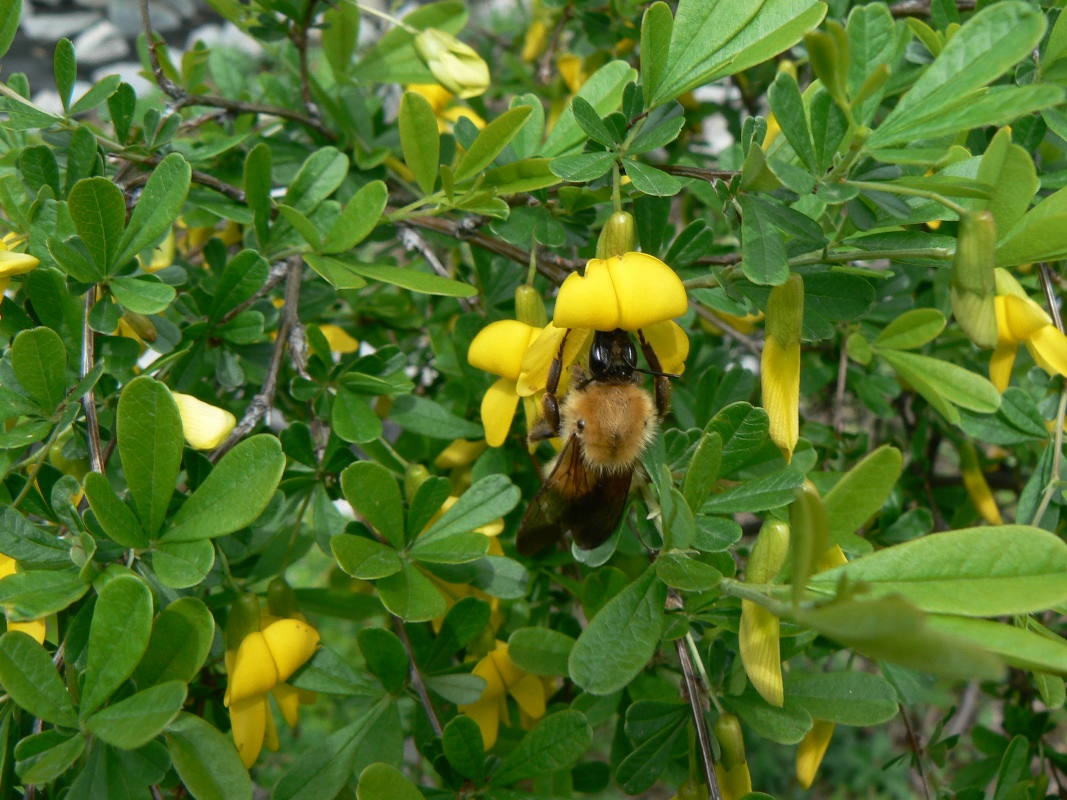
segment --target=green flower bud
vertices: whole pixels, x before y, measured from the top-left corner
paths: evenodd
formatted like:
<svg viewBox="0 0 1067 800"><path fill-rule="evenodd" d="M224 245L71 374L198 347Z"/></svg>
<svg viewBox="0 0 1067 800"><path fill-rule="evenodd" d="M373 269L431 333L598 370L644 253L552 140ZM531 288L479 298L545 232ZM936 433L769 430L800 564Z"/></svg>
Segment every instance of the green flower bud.
<svg viewBox="0 0 1067 800"><path fill-rule="evenodd" d="M747 763L742 730L738 717L729 713L722 713L714 725L714 733L721 749L721 765L726 770L731 770L737 765Z"/></svg>
<svg viewBox="0 0 1067 800"><path fill-rule="evenodd" d="M775 338L780 346L784 348L800 342L801 337L804 312L804 285L802 277L797 274L791 274L783 284L771 288L766 315L766 334Z"/></svg>
<svg viewBox="0 0 1067 800"><path fill-rule="evenodd" d="M829 545L829 528L827 514L817 488L811 480L806 480L802 487L797 490L796 498L790 508L790 540L793 551L792 568L793 603L799 602L810 576L818 571L817 567L819 560Z"/></svg>
<svg viewBox="0 0 1067 800"><path fill-rule="evenodd" d="M260 603L256 594L244 593L238 595L230 609L225 630L226 650L236 650L244 639L251 633L259 630L260 624Z"/></svg>
<svg viewBox="0 0 1067 800"><path fill-rule="evenodd" d="M962 214L959 224L956 251L950 283L950 293L953 312L960 326L976 346L994 349L999 341L995 308L996 283L994 270L997 233L994 215L988 210Z"/></svg>
<svg viewBox="0 0 1067 800"><path fill-rule="evenodd" d="M543 328L547 323L547 314L543 299L537 291L531 286L522 283L515 291L516 319L521 322L532 327Z"/></svg>
<svg viewBox="0 0 1067 800"><path fill-rule="evenodd" d="M295 593L283 576L278 576L268 584L268 608L271 615L278 617L289 617L297 610L297 599Z"/></svg>
<svg viewBox="0 0 1067 800"><path fill-rule="evenodd" d="M419 487L431 476L428 470L424 465L415 463L410 463L405 473L404 490L406 499L410 502L415 495Z"/></svg>
<svg viewBox="0 0 1067 800"><path fill-rule="evenodd" d="M158 332L151 320L144 315L126 310L123 316L124 320L137 335L143 340L148 343L155 342L158 337Z"/></svg>
<svg viewBox="0 0 1067 800"><path fill-rule="evenodd" d="M627 212L619 211L613 213L602 229L597 243L596 254L597 259L604 259L616 256L621 256L633 249L635 223L632 215Z"/></svg>
<svg viewBox="0 0 1067 800"><path fill-rule="evenodd" d="M790 534L789 525L784 522L772 519L765 522L758 535L748 560L746 574L747 583L764 584L771 582L782 568L789 550Z"/></svg>

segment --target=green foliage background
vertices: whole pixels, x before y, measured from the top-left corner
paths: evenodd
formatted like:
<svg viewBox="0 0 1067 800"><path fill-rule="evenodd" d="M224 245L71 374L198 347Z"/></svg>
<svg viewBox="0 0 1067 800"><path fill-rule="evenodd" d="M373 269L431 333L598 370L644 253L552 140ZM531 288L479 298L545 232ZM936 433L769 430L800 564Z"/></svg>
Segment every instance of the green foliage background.
<svg viewBox="0 0 1067 800"><path fill-rule="evenodd" d="M179 57L149 31L139 42L145 72L159 87L141 95L112 75L76 98L73 45L58 43L53 66L63 114L36 107L23 74L0 83L0 278L7 283L0 310L0 552L9 566L0 593L9 628L0 641L0 797L229 799L351 798L707 796L707 758L736 760L737 743L706 736L736 714L754 789L776 796L1034 798L1067 793L1064 700L1067 549L1062 537L1065 337L1059 315L1067 241L1067 24L1059 2L904 2L548 0L473 16L460 0L427 3L397 21L349 0L212 0L213 9L263 44L262 57L198 45ZM500 449L452 445L484 438L479 403L494 379L467 364L468 345L489 322L516 318L515 289L531 284L550 306L560 282L594 256L599 231L616 208L633 213L638 247L672 267L688 289L690 353L663 431L642 458L648 478L620 531L595 552L564 545L531 559L517 555L513 536L551 450L528 451L520 422ZM242 616L252 594L271 617L304 616L322 642L286 682L319 698L248 772L234 746L225 696L240 643L260 626ZM761 407L760 364L770 292L794 274L804 279L799 441L789 461L771 439L773 422L791 409ZM466 710L487 690L479 670L498 641L509 643L507 663L548 701L544 714L525 715L504 693L498 739L489 750ZM415 40L429 27L464 38L490 67L492 85L465 101L406 85L473 80L460 67L437 64ZM741 657L751 608L780 639L785 701L775 706ZM790 548L760 583L748 569L755 536L766 520L791 524ZM837 724L815 785L804 791L787 767L819 723ZM203 445L174 393L228 410L237 426ZM996 266L1021 285L1013 299L1000 276L994 293L1042 322L1026 330L1001 307L998 337L988 338ZM1003 392L986 378L992 345L1021 348ZM0 57L12 45L22 0L0 0ZM713 153L703 132L723 122L733 143ZM983 211L990 226L979 244L960 231ZM977 323L958 302L968 292L988 315ZM828 547L848 561L820 572Z"/></svg>

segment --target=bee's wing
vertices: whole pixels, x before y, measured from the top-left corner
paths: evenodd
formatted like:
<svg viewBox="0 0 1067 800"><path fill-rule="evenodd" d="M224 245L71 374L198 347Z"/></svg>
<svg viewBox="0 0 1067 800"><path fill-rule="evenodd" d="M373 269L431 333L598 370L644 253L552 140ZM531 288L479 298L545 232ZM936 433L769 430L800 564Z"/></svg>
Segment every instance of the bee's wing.
<svg viewBox="0 0 1067 800"><path fill-rule="evenodd" d="M561 538L569 531L581 549L593 549L608 539L617 526L624 510L630 486L632 471L598 476L588 470L582 458L580 441L573 434L565 445L544 485L531 502L522 520L516 542L519 553L531 555Z"/></svg>

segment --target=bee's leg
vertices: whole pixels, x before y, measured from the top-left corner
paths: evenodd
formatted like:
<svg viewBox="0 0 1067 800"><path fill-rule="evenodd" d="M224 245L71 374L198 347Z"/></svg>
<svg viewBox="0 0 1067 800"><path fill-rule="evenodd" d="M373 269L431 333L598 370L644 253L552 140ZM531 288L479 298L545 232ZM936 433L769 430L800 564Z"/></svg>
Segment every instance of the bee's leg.
<svg viewBox="0 0 1067 800"><path fill-rule="evenodd" d="M658 416L662 420L670 410L672 391L672 385L668 376L661 374L653 377L655 389L655 399ZM645 338L641 330L637 331L642 351L652 372L663 373L661 364L654 350Z"/></svg>
<svg viewBox="0 0 1067 800"><path fill-rule="evenodd" d="M560 343L558 351L550 366L545 391L542 402L543 419L531 428L528 439L532 442L559 436L560 422L559 402L556 395L562 375L563 367L563 356L565 344L570 331L568 330L564 335Z"/></svg>

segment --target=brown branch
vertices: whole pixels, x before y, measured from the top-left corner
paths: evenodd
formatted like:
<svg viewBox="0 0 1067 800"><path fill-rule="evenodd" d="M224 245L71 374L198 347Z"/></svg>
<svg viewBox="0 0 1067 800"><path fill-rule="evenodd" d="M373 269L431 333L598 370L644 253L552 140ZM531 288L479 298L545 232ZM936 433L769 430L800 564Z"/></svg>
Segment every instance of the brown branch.
<svg viewBox="0 0 1067 800"><path fill-rule="evenodd" d="M411 680L416 690L423 708L437 737L441 737L443 732L441 724L433 705L421 673L417 665L411 644L402 619L394 616L394 627L405 649L411 665L410 672Z"/></svg>
<svg viewBox="0 0 1067 800"><path fill-rule="evenodd" d="M701 179L710 182L717 180L728 181L740 173L735 171L711 169L687 165L673 164L664 165L658 164L657 168L672 175L683 177Z"/></svg>
<svg viewBox="0 0 1067 800"><path fill-rule="evenodd" d="M895 17L931 17L931 3L927 0L904 0L889 7L891 14ZM970 11L976 8L976 0L956 0L956 6L959 11Z"/></svg>
<svg viewBox="0 0 1067 800"><path fill-rule="evenodd" d="M695 301L691 300L690 305L698 315L722 330L729 336L734 339L757 358L762 358L762 348L757 340L740 332L720 317L716 315Z"/></svg>
<svg viewBox="0 0 1067 800"><path fill-rule="evenodd" d="M94 387L89 387L81 399L86 418L88 443L91 467L94 472L104 473L104 462L101 447L99 424L95 402ZM92 286L86 293L84 303L84 311L82 333L83 337L80 370L82 379L91 372L94 366L95 333L89 323L90 313L95 301L96 287Z"/></svg>
<svg viewBox="0 0 1067 800"><path fill-rule="evenodd" d="M219 319L218 326L226 324L268 293L280 283L288 275L288 266L286 262L278 262L271 267L266 281L255 293L246 300L236 306Z"/></svg>
<svg viewBox="0 0 1067 800"><path fill-rule="evenodd" d="M153 33L148 4L148 0L141 0L140 8L149 59L155 80L163 92L173 99L178 100L184 95L184 90L172 82L165 74L160 63L157 51L159 43Z"/></svg>
<svg viewBox="0 0 1067 800"><path fill-rule="evenodd" d="M211 454L210 459L212 463L216 462L231 449L260 422L272 407L276 391L284 353L291 343L290 334L295 325L299 325L297 314L302 278L302 257L294 256L288 260L285 301L282 312L282 317L267 373L259 393L254 396L241 420L223 443Z"/></svg>
<svg viewBox="0 0 1067 800"><path fill-rule="evenodd" d="M315 0L310 0L302 22L299 26L295 26L291 36L292 41L298 52L301 95L304 107L309 117L317 121L321 119L319 111L313 102L311 94L307 54L308 42L308 32L312 23L316 6Z"/></svg>
<svg viewBox="0 0 1067 800"><path fill-rule="evenodd" d="M552 76L552 62L564 28L572 13L572 8L569 4L562 13L539 64L536 74L537 81L543 85L548 84Z"/></svg>
<svg viewBox="0 0 1067 800"><path fill-rule="evenodd" d="M845 333L842 331L837 379L835 390L835 401L832 415L833 429L836 437L840 438L843 432L844 420L844 406L846 394L846 386L848 363L848 358Z"/></svg>
<svg viewBox="0 0 1067 800"><path fill-rule="evenodd" d="M200 170L191 169L191 178L193 182L211 189L239 203L246 204L246 197L244 191L239 188L224 182ZM156 167L164 158L159 155L153 155L143 156L130 153L119 152L111 154L115 157L130 162ZM145 184L150 176L146 174L134 176L123 184L129 189Z"/></svg>
<svg viewBox="0 0 1067 800"><path fill-rule="evenodd" d="M412 227L400 223L397 225L399 236L399 240L408 252L416 251L422 256L437 275L444 278L449 279L453 277L421 234ZM474 309L474 304L469 298L458 298L459 303L464 310L469 312Z"/></svg>
<svg viewBox="0 0 1067 800"><path fill-rule="evenodd" d="M339 137L335 132L320 121L300 112L280 107L263 104L238 101L215 95L186 95L176 102L176 108L195 106L207 106L221 108L234 113L264 114L274 116L296 122L314 130L329 141L336 142Z"/></svg>

